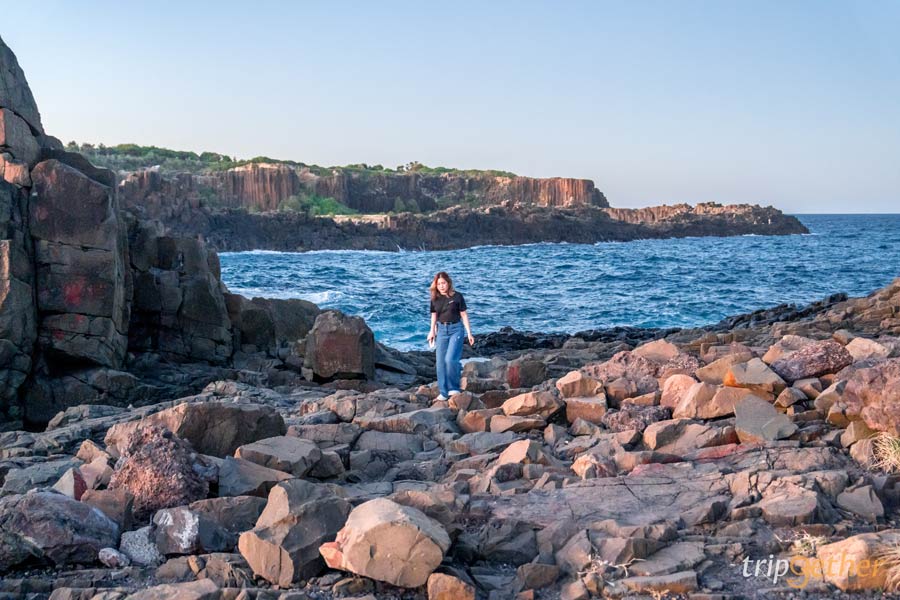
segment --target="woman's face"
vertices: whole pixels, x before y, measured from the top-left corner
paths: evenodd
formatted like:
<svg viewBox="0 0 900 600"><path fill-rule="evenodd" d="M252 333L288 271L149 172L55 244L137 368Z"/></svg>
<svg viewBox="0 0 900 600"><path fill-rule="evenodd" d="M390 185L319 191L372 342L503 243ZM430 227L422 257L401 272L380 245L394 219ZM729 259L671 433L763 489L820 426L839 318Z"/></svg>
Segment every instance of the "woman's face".
<svg viewBox="0 0 900 600"><path fill-rule="evenodd" d="M441 294L446 294L449 288L448 282L444 278L439 278L436 283L437 289Z"/></svg>

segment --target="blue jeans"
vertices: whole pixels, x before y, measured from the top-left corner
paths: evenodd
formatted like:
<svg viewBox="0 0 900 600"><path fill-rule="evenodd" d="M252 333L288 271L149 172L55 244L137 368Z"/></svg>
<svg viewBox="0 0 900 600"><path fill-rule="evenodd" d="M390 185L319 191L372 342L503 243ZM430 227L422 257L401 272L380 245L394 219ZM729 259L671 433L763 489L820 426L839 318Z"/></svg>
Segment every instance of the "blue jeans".
<svg viewBox="0 0 900 600"><path fill-rule="evenodd" d="M464 327L462 322L443 324L438 322L436 340L436 364L438 384L440 393L447 397L450 391L460 391L461 366L460 362L464 335Z"/></svg>

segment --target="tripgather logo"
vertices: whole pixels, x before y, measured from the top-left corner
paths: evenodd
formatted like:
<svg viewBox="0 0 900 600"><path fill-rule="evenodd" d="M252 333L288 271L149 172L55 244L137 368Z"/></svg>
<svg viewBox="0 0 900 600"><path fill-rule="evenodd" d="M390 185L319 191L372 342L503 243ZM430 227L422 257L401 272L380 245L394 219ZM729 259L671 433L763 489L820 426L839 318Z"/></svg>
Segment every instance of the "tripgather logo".
<svg viewBox="0 0 900 600"><path fill-rule="evenodd" d="M743 562L736 565L742 567L741 573L744 578L762 578L776 585L781 582L794 589L803 589L813 581L820 581L828 577L836 577L840 576L865 579L875 579L885 574L887 560L882 558L859 560L842 553L822 559L800 555L794 555L787 557L776 557L770 554L768 558L758 559L745 558Z"/></svg>

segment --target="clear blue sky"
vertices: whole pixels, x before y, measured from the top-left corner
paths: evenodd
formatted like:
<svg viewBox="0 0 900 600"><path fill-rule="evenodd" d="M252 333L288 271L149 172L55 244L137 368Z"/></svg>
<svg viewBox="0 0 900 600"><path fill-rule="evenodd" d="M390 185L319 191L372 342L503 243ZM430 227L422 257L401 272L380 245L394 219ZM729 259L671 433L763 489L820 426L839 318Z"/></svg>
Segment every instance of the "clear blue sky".
<svg viewBox="0 0 900 600"><path fill-rule="evenodd" d="M47 130L67 142L137 143L249 157L263 155L329 165L362 162L392 166L412 161L463 168L496 168L532 176L592 178L615 206L708 201L772 204L789 212L900 212L900 1L853 1L437 2L71 2L6 2L0 34L18 56L38 101Z"/></svg>

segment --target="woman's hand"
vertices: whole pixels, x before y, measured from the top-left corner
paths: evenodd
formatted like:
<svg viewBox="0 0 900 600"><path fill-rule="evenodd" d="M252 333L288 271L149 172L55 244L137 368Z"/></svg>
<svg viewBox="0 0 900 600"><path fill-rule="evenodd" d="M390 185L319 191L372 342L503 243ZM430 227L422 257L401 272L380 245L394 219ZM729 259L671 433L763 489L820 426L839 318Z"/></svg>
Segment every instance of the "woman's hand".
<svg viewBox="0 0 900 600"><path fill-rule="evenodd" d="M433 330L431 331L430 331L427 337L427 341L429 345L433 344L434 341L436 336L434 330Z"/></svg>
<svg viewBox="0 0 900 600"><path fill-rule="evenodd" d="M467 338L470 345L470 346L474 346L475 341L473 335L470 333L469 333Z"/></svg>

